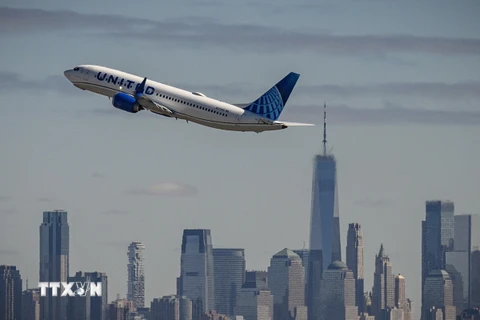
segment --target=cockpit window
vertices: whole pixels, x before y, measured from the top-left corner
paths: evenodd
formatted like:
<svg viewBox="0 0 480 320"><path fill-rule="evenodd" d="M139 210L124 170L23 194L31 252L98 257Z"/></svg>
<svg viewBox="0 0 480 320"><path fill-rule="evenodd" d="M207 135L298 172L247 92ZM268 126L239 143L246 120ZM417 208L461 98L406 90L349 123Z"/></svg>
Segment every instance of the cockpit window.
<svg viewBox="0 0 480 320"><path fill-rule="evenodd" d="M72 70L77 71L79 70L79 67L76 67Z"/></svg>

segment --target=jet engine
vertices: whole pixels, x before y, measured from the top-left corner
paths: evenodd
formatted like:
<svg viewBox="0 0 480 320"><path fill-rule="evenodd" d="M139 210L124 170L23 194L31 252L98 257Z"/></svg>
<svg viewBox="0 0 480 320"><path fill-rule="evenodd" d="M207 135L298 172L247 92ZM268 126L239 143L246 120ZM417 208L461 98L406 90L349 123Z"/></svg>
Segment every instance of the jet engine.
<svg viewBox="0 0 480 320"><path fill-rule="evenodd" d="M136 99L134 96L124 93L120 92L120 93L115 94L112 99L112 104L114 107L127 112L132 113L136 113L141 110L143 110L143 108L138 104Z"/></svg>

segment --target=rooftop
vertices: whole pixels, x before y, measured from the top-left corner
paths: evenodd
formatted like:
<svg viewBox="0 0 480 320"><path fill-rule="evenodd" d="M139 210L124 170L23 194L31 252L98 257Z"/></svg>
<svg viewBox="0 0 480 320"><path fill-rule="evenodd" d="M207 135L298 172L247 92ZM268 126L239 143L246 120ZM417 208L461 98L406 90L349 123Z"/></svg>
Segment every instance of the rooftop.
<svg viewBox="0 0 480 320"><path fill-rule="evenodd" d="M344 262L340 261L334 261L328 266L328 270L348 270L348 268L346 264Z"/></svg>
<svg viewBox="0 0 480 320"><path fill-rule="evenodd" d="M273 258L281 258L296 259L300 259L300 256L291 250L287 248L284 248L284 249L280 251L273 256Z"/></svg>

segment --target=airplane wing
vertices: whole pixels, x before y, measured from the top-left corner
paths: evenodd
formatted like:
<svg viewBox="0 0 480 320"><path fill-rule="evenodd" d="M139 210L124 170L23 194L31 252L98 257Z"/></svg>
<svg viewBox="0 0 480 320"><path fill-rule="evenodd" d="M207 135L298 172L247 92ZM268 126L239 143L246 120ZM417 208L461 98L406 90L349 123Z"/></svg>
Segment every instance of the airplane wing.
<svg viewBox="0 0 480 320"><path fill-rule="evenodd" d="M137 100L141 107L152 112L168 116L173 116L174 112L168 108L153 101L148 97L144 95L141 95Z"/></svg>
<svg viewBox="0 0 480 320"><path fill-rule="evenodd" d="M144 109L152 112L158 114L170 117L174 116L174 112L165 106L159 104L154 101L144 94L147 78L145 77L143 81L136 87L134 95L137 103Z"/></svg>
<svg viewBox="0 0 480 320"><path fill-rule="evenodd" d="M304 123L290 122L280 121L276 121L273 123L283 124L287 126L287 127L302 126L315 126L314 124Z"/></svg>

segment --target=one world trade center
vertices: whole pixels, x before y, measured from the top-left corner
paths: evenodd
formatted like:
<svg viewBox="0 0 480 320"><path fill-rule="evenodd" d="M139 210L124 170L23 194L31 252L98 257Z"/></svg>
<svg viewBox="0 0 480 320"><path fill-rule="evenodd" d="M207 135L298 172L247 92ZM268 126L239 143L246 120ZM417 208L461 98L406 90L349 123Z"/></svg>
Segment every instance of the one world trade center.
<svg viewBox="0 0 480 320"><path fill-rule="evenodd" d="M341 261L340 229L339 224L338 199L336 168L336 160L333 154L327 153L326 142L326 112L324 112L324 128L323 153L315 155L314 160L312 191L312 201L310 227L309 260L308 265L307 301L309 320L313 320L318 318L318 312L317 307L320 303L318 299L321 297L319 293L321 274L327 269L331 262L338 260Z"/></svg>

